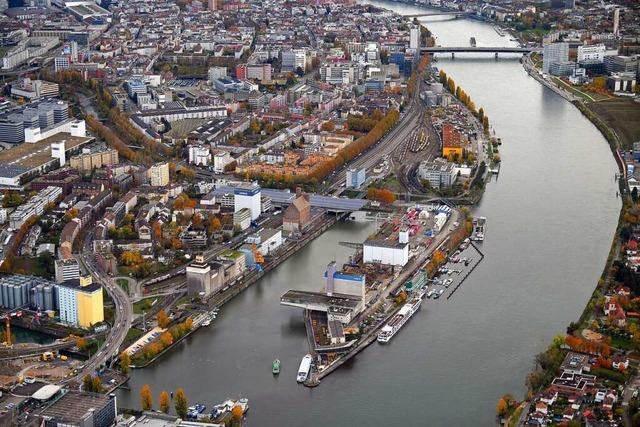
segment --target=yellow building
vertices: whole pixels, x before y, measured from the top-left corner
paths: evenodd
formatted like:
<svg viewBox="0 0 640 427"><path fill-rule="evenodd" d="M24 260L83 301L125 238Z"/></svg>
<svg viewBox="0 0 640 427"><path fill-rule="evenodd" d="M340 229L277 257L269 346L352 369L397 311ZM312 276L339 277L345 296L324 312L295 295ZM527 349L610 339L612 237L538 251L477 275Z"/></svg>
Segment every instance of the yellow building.
<svg viewBox="0 0 640 427"><path fill-rule="evenodd" d="M117 164L119 161L118 152L113 149L108 149L104 151L82 153L70 158L70 166L75 169L86 172L93 170L95 168L100 168L105 166Z"/></svg>
<svg viewBox="0 0 640 427"><path fill-rule="evenodd" d="M150 181L150 185L158 187L161 186L165 186L169 184L169 165L166 161L152 165L148 171L148 176Z"/></svg>
<svg viewBox="0 0 640 427"><path fill-rule="evenodd" d="M79 279L66 280L58 285L58 303L61 321L67 323L84 328L89 328L96 324L104 321L104 309L102 288L100 284L92 283L91 276L86 276Z"/></svg>

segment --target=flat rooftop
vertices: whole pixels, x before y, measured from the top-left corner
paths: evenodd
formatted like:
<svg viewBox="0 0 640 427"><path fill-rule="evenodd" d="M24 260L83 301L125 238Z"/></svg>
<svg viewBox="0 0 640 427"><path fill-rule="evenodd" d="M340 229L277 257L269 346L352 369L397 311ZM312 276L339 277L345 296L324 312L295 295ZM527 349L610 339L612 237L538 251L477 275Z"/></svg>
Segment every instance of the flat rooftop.
<svg viewBox="0 0 640 427"><path fill-rule="evenodd" d="M89 410L94 409L99 410L108 405L111 404L112 398L107 395L92 393L82 393L74 391L69 391L54 403L43 411L41 415L59 420L63 420L71 422L81 420Z"/></svg>
<svg viewBox="0 0 640 427"><path fill-rule="evenodd" d="M364 243L365 246L381 247L386 248L391 248L402 249L408 245L408 243L401 243L394 239L387 239L389 240L381 239L367 239Z"/></svg>
<svg viewBox="0 0 640 427"><path fill-rule="evenodd" d="M25 142L18 145L7 150L0 151L0 164L7 166L15 166L24 168L28 170L39 168L52 160L50 147L52 143L65 141L65 152L82 146L92 141L94 137L82 137L72 136L70 133L62 132L34 143Z"/></svg>
<svg viewBox="0 0 640 427"><path fill-rule="evenodd" d="M329 307L340 307L352 310L358 307L361 303L361 299L350 295L340 294L334 294L330 297L323 292L317 292L294 290L290 290L281 296L281 303L292 304L310 304Z"/></svg>

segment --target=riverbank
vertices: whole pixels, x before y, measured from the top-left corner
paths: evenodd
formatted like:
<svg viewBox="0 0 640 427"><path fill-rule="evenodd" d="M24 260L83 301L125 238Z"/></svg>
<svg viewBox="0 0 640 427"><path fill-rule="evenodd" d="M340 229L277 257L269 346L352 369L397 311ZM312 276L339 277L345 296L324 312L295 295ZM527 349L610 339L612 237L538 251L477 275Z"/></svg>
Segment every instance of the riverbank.
<svg viewBox="0 0 640 427"><path fill-rule="evenodd" d="M288 246L269 262L264 264L260 270L253 270L243 277L239 282L225 290L215 295L207 301L208 307L219 308L227 303L257 282L268 273L276 268L294 254L307 245L331 227L337 222L338 217L332 215L322 219L320 223L306 233L303 238ZM152 358L138 365L134 364L130 365L131 368L138 369L147 368L159 360L187 338L204 327L201 320L193 323L193 328L174 342L164 348Z"/></svg>
<svg viewBox="0 0 640 427"><path fill-rule="evenodd" d="M626 261L625 246L629 244L630 231L637 222L637 197L632 197L627 182L627 167L622 152L631 145L623 143L618 135L623 130L606 122L591 106L598 102L583 96L575 96L554 82L543 78L528 55L522 62L529 75L570 102L597 128L608 144L619 171L617 175L618 191L623 201L618 217L617 225L601 275L578 320L568 325L566 337L557 337L547 349L536 356L536 367L527 377L528 397L524 402L524 408L537 408L544 404L544 396L551 390L559 390L553 386L559 375L564 375L562 367L575 354L586 354L597 359L590 370L594 373L593 385L607 386L612 380L634 382L638 370L629 367L630 352L640 349L637 344L631 346L626 342L630 335L623 335L634 333L628 328L626 320L628 306L618 296L627 301L634 296L635 290L619 271ZM498 404L498 415L506 415L510 425L522 425L530 415L521 411L512 411L514 407L503 409ZM616 418L629 427L628 399L623 406L616 406ZM600 411L596 401L595 408L579 406L582 412ZM566 413L570 409L561 405L554 410ZM612 317L611 304L618 307ZM626 361L620 365L619 360ZM640 132L635 136L640 138Z"/></svg>

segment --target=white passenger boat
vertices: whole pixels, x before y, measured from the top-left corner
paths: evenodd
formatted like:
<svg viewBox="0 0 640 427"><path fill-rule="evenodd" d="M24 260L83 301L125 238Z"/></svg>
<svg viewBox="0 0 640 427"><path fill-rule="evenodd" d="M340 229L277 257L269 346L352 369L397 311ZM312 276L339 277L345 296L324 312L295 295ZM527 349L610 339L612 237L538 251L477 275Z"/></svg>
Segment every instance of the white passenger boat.
<svg viewBox="0 0 640 427"><path fill-rule="evenodd" d="M412 317L419 308L422 302L422 298L418 297L411 300L402 307L389 321L381 330L378 334L377 341L381 343L388 343L391 339L404 324Z"/></svg>

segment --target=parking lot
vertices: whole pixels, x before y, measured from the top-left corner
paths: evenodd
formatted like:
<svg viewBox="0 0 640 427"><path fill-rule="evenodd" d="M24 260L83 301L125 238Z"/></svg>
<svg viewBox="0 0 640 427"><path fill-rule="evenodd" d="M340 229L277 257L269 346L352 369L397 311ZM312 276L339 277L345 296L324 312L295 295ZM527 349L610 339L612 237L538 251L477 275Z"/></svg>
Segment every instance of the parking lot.
<svg viewBox="0 0 640 427"><path fill-rule="evenodd" d="M427 288L427 298L436 300L445 297L449 299L453 294L462 284L470 272L479 264L483 257L482 253L472 244L462 243L460 251L453 252L445 264L441 266L438 272L434 278L429 280Z"/></svg>

